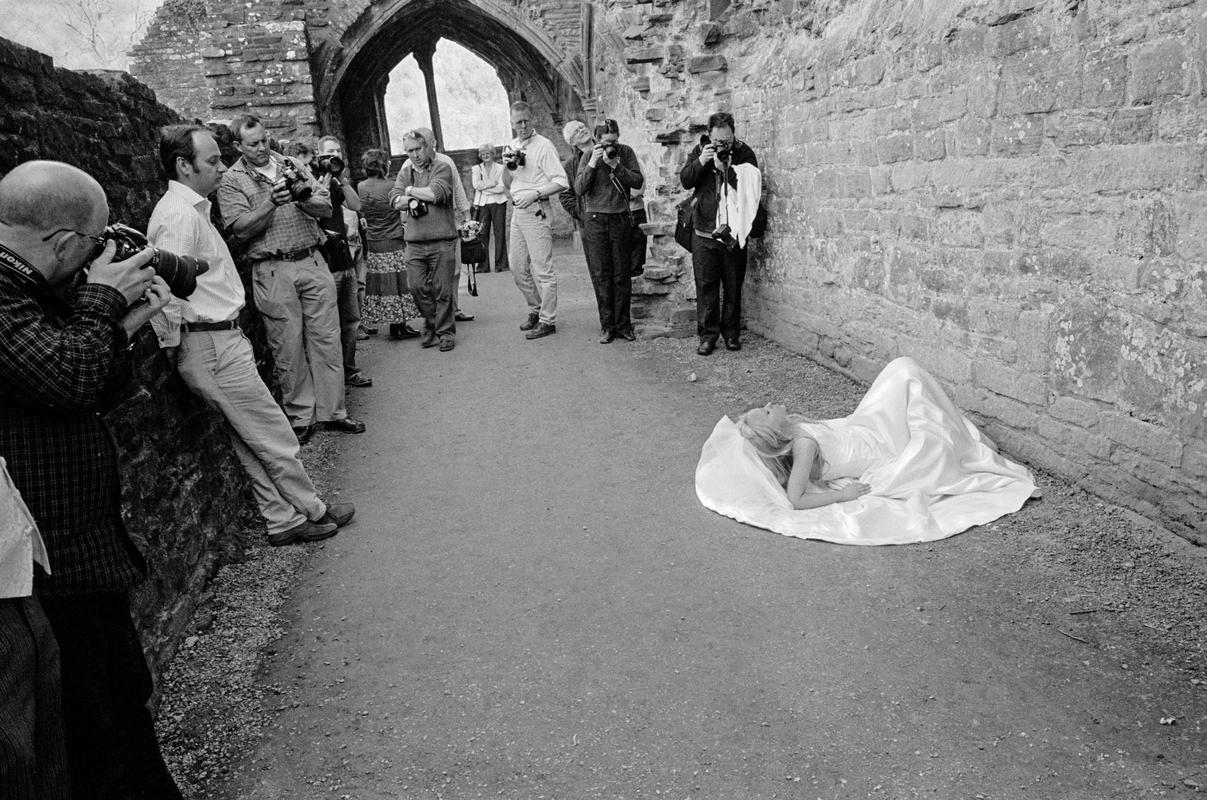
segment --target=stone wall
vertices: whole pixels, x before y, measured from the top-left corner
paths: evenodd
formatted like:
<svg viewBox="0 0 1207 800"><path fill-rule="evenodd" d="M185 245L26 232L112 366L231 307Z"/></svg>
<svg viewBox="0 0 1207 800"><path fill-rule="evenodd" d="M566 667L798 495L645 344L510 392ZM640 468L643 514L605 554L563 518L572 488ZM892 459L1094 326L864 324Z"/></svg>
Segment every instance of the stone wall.
<svg viewBox="0 0 1207 800"><path fill-rule="evenodd" d="M771 234L754 253L745 304L749 328L866 381L891 357L908 353L923 362L1011 453L1143 513L1197 542L1207 542L1207 268L1207 211L1203 135L1207 118L1207 4L1190 0L1145 0L1124 4L1093 0L832 0L828 1L752 0L745 2L609 3L605 39L623 39L624 63L611 59L602 106L639 129L647 121L643 155L662 180L662 220L676 191L674 174L710 110L735 112L741 137L755 148L763 165L771 212ZM692 294L687 272L672 290L687 302Z"/></svg>
<svg viewBox="0 0 1207 800"><path fill-rule="evenodd" d="M136 376L123 403L107 416L120 450L123 475L123 513L131 532L149 559L150 577L135 594L135 613L154 667L172 649L217 562L235 556L243 548L243 516L250 505L242 470L230 446L220 419L189 392L161 354L148 327L136 342ZM164 187L157 168L156 130L179 119L175 113L157 102L152 92L123 73L83 74L55 68L50 57L0 38L0 175L30 159L54 159L74 164L96 177L107 190L113 221L124 221L142 230Z"/></svg>

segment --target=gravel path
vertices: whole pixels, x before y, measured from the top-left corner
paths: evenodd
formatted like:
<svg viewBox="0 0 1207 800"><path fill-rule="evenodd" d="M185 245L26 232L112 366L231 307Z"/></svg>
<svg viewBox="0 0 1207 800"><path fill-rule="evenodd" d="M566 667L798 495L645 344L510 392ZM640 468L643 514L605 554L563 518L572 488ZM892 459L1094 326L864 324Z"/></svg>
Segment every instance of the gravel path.
<svg viewBox="0 0 1207 800"><path fill-rule="evenodd" d="M788 708L761 707L763 688L735 687L730 713L706 719L657 706L679 696L670 684L650 694L652 707L626 705L626 719L547 743L549 728L525 730L531 741L504 741L516 731L485 727L458 744L444 744L457 720L424 718L433 740L424 744L403 719L368 728L377 711L356 706L362 644L327 645L347 629L346 619L324 619L323 587L347 574L341 559L355 557L347 537L370 535L353 527L330 542L308 548L256 549L245 562L224 567L164 679L159 721L162 741L175 773L191 798L314 797L655 797L877 797L1049 797L1078 798L1188 796L1207 785L1203 738L1207 715L1207 553L1045 474L1038 475L1044 498L999 521L942 542L898 548L848 548L791 540L722 520L706 519L703 551L678 556L705 581L729 580L708 559L732 559L735 569L767 582L746 600L792 605L799 591L839 618L823 629L822 650L892 638L894 628L918 631L902 651L933 658L934 682L885 679L882 663L815 675L801 703L817 702L833 746L868 764L856 774L839 756L792 741L795 719ZM698 358L691 340L650 339L629 347L628 376L634 395L677 397L704 421L774 399L818 417L840 416L853 409L864 388L752 334L741 353ZM799 640L819 636L804 616L782 615L783 630L742 630L723 610L693 636L720 636L717 646L777 650L790 660ZM362 501L344 482L359 441L323 433L303 451L308 465L329 495L338 486ZM848 569L870 598L893 599L893 609L829 609L824 586L793 588L783 574L838 581ZM1051 719L1025 718L1002 687L1038 676L1051 684L1038 697L1061 697ZM973 675L944 648L991 650L1021 643L1002 667L1001 686ZM625 754L625 741L643 741L663 713L681 719L678 738L712 737L687 755L667 744ZM582 281L567 280L566 318L579 321L577 348L599 348L581 335L591 319ZM439 628L443 609L414 606L436 639L475 629L473 621L455 617ZM508 751L520 764L485 782L479 762ZM527 763L540 744L567 749L568 762ZM599 766L577 748L594 736L611 744ZM623 417L637 431L659 415L633 407ZM583 701L550 688L549 713ZM389 753L363 752L376 736L408 763L391 765ZM383 370L386 343L375 341L366 349L370 364ZM1079 754L1075 764L1043 759L1044 749ZM750 712L745 702L765 716L750 730L735 728ZM875 637L839 642L843 630L860 631L870 625ZM771 686L785 678L769 665L759 675ZM469 485L451 487L456 498L490 487ZM1029 782L1003 794L1003 776ZM456 688L444 689L447 704L463 702ZM1067 782L1087 776L1098 783L1088 788ZM316 735L322 757L305 756ZM562 255L563 273L573 268L573 256ZM490 347L481 339L462 343L461 347ZM407 693L391 681L382 693ZM667 640L653 658L679 645ZM482 319L474 335L494 330ZM482 415L500 410L484 400ZM712 423L698 425L701 443ZM302 758L294 772L283 760ZM530 611L544 621L543 604ZM423 690L440 682L430 674Z"/></svg>

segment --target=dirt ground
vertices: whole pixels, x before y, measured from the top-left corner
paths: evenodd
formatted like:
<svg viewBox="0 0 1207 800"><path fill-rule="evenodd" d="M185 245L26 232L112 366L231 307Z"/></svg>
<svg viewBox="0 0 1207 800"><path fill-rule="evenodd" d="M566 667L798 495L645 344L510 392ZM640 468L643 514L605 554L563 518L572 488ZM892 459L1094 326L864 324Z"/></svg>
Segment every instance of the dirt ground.
<svg viewBox="0 0 1207 800"><path fill-rule="evenodd" d="M1207 553L1042 473L1043 497L1011 516L938 543L863 549L802 541L743 526L700 507L691 482L700 446L718 417L775 399L820 418L853 410L864 388L753 335L742 352L695 356L694 341L661 339L600 346L582 259L562 250L558 335L529 343L516 328L525 312L509 275L480 275L480 296L461 303L479 319L460 325L457 350L422 352L415 342L368 341L360 354L376 385L350 394L350 409L371 428L363 437L320 434L303 452L326 494L356 501L359 517L334 540L305 548L259 549L245 562L224 567L164 681L160 734L175 773L193 798L719 798L1189 798L1207 789Z"/></svg>

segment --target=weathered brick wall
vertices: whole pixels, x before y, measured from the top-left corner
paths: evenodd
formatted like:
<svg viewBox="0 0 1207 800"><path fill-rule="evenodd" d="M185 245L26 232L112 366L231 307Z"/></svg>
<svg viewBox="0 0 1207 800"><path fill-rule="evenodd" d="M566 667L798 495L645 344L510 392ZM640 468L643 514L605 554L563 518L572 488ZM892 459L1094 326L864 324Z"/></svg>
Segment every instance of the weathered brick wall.
<svg viewBox="0 0 1207 800"><path fill-rule="evenodd" d="M135 596L136 615L154 662L171 649L216 564L242 550L242 519L249 501L242 475L219 418L189 392L159 352L154 336L145 329L137 344L136 375L124 402L108 416L122 455L124 515L132 535L142 544L150 565L150 577ZM142 230L164 186L158 175L155 140L157 128L180 120L174 112L158 103L152 92L123 73L83 74L55 68L49 57L0 38L0 175L30 159L54 159L74 164L96 177L106 189L111 207L111 221L124 221Z"/></svg>
<svg viewBox="0 0 1207 800"><path fill-rule="evenodd" d="M643 162L657 169L668 197L679 165L708 112L722 107L737 114L740 135L759 152L769 193L772 232L753 260L745 307L750 328L867 380L896 354L912 354L933 371L1012 453L1127 505L1201 543L1207 540L1207 305L1206 300L1207 204L1204 170L1206 2L1145 0L1120 5L1099 0L915 0L751 1L732 5L713 20L707 3L608 4L607 28L626 43L626 67L611 63L603 107L649 128L645 138L668 143L663 156L646 144ZM686 302L692 296L689 271L671 290Z"/></svg>

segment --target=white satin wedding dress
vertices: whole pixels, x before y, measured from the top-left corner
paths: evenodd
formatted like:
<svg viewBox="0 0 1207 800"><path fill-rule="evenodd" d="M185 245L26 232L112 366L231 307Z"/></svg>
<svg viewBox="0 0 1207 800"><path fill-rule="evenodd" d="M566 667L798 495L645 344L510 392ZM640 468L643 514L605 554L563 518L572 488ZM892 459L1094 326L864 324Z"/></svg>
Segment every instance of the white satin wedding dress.
<svg viewBox="0 0 1207 800"><path fill-rule="evenodd" d="M861 545L903 544L944 538L1019 510L1028 498L1040 495L1029 470L999 455L992 443L953 404L936 380L911 358L899 358L886 365L850 417L801 424L801 433L817 440L822 458L822 478L837 487L854 478L871 485L871 493L852 501L803 510L793 510L782 487L728 417L721 418L703 447L695 477L698 498L706 507L741 522L795 537Z"/></svg>

